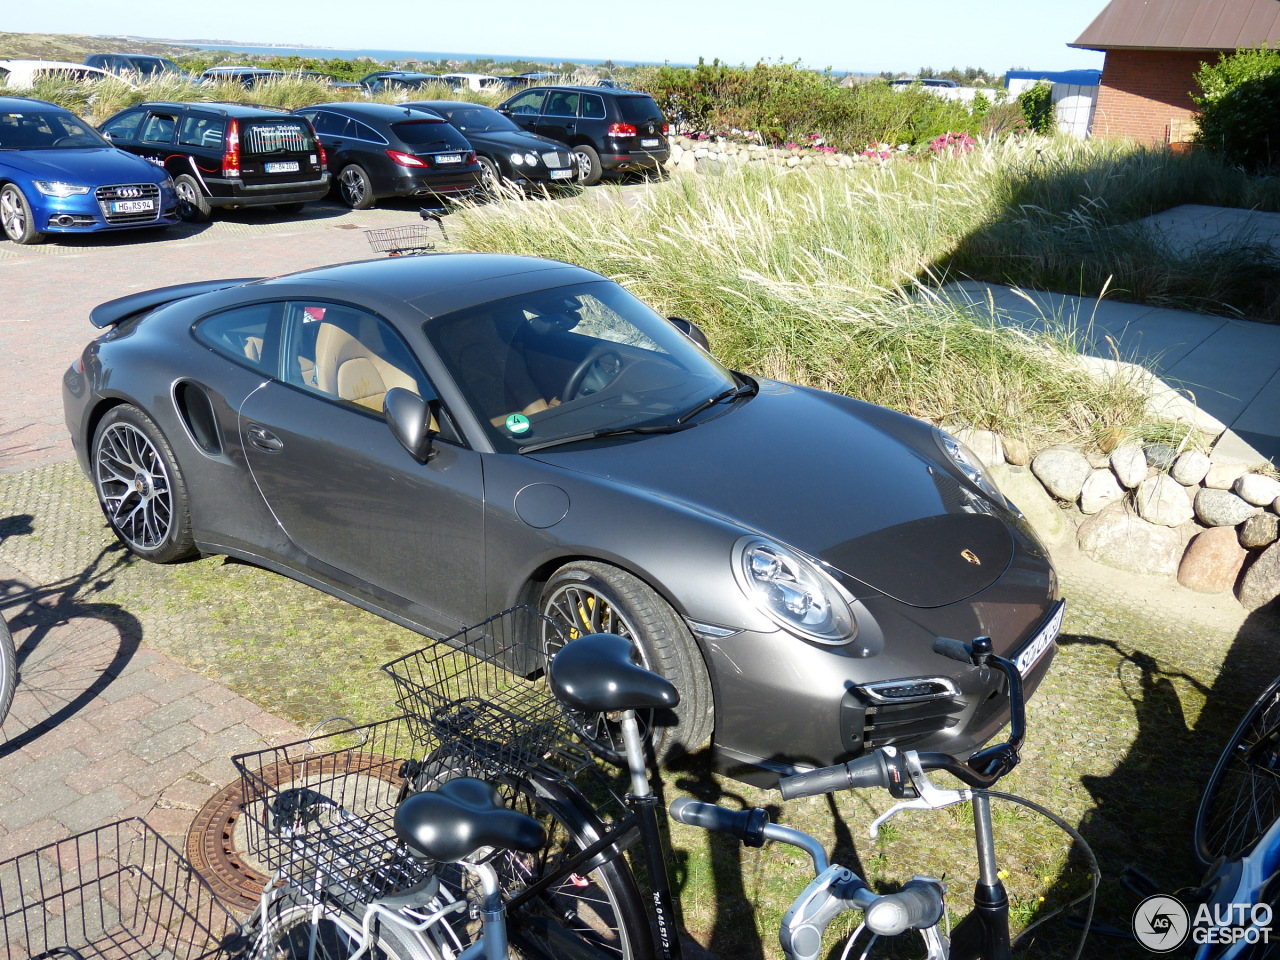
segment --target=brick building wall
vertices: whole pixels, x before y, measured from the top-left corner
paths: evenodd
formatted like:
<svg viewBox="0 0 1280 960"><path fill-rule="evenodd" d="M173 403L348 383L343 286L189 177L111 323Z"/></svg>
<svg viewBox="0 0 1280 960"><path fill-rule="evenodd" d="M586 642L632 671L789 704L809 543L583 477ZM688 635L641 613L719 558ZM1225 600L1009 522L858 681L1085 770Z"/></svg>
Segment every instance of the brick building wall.
<svg viewBox="0 0 1280 960"><path fill-rule="evenodd" d="M1091 132L1093 136L1133 138L1148 143L1170 142L1170 130L1174 142L1190 139L1195 108L1190 92L1197 89L1193 76L1202 62L1217 63L1220 53L1212 51L1159 51L1109 50L1106 54Z"/></svg>

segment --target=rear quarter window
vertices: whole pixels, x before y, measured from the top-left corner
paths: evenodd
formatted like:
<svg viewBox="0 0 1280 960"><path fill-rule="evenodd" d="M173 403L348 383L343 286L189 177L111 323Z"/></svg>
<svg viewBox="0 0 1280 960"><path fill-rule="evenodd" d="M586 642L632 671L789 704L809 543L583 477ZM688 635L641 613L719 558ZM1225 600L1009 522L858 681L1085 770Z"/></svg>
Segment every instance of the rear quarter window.
<svg viewBox="0 0 1280 960"><path fill-rule="evenodd" d="M651 97L643 96L633 96L631 97L618 97L618 103L620 112L623 119L628 122L633 123L652 120L661 122L662 114L656 103Z"/></svg>
<svg viewBox="0 0 1280 960"><path fill-rule="evenodd" d="M204 318L195 325L194 332L198 340L229 359L272 376L276 375L274 355L276 346L280 305L273 303L260 303L232 309Z"/></svg>
<svg viewBox="0 0 1280 960"><path fill-rule="evenodd" d="M248 155L266 155L284 153L302 153L315 151L315 143L311 125L302 118L294 119L242 121L241 148Z"/></svg>

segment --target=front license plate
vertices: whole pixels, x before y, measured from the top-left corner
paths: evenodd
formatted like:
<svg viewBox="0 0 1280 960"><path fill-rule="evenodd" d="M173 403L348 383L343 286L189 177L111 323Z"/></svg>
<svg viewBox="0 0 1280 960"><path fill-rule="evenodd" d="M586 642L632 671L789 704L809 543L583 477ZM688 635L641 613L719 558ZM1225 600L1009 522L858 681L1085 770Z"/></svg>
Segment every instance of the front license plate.
<svg viewBox="0 0 1280 960"><path fill-rule="evenodd" d="M550 171L550 176L551 180L569 179L573 178L574 171L570 169L559 169Z"/></svg>
<svg viewBox="0 0 1280 960"><path fill-rule="evenodd" d="M460 155L441 155L436 158L438 164L456 164L461 163L462 159Z"/></svg>
<svg viewBox="0 0 1280 960"><path fill-rule="evenodd" d="M1059 601L1055 609L1041 629L1027 642L1013 659L1021 675L1025 678L1037 663L1052 646L1060 634L1065 611L1065 601Z"/></svg>
<svg viewBox="0 0 1280 960"><path fill-rule="evenodd" d="M144 199L140 200L112 201L110 210L114 213L134 213L149 212L155 209L154 201L150 199Z"/></svg>
<svg viewBox="0 0 1280 960"><path fill-rule="evenodd" d="M268 173L289 173L298 172L300 168L298 161L275 161L265 163L265 171Z"/></svg>
<svg viewBox="0 0 1280 960"><path fill-rule="evenodd" d="M660 141L655 138L653 139L642 139L640 142L641 147L650 148L658 147Z"/></svg>

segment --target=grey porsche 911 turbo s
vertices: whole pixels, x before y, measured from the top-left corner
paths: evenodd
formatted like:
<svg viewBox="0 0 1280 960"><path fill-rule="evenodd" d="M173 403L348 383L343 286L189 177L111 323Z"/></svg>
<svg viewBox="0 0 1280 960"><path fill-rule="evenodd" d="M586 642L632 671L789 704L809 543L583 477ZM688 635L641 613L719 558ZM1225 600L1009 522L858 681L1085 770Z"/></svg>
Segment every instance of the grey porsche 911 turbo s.
<svg viewBox="0 0 1280 960"><path fill-rule="evenodd" d="M674 716L657 721L663 750L713 742L722 770L755 782L891 745L966 755L992 737L1008 719L1001 672L959 664L933 651L934 637L993 637L995 652L1016 660L1030 693L1049 669L1063 612L1052 563L1017 508L1001 495L978 460L950 435L913 418L853 399L728 370L695 342L696 326L660 316L615 282L566 263L516 256L458 253L347 263L269 279L204 281L133 294L95 307L90 320L103 331L64 375L65 416L82 465L117 536L138 556L163 564L201 553L230 555L275 570L435 638L514 605L527 604L567 625L569 636L608 631L632 638L646 664L673 679L683 696Z"/></svg>

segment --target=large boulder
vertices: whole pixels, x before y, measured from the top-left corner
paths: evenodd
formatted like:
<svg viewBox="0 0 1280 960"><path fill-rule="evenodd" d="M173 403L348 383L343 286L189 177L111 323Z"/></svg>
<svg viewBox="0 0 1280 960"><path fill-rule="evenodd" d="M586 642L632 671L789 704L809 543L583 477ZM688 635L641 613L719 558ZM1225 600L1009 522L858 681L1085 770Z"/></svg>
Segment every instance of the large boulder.
<svg viewBox="0 0 1280 960"><path fill-rule="evenodd" d="M1259 512L1259 508L1252 506L1234 493L1228 490L1202 488L1195 494L1194 507L1195 515L1204 525L1212 527L1233 527L1244 522Z"/></svg>
<svg viewBox="0 0 1280 960"><path fill-rule="evenodd" d="M1196 486L1203 480L1212 464L1207 456L1197 451L1186 451L1179 456L1171 470L1171 476L1179 483L1185 486Z"/></svg>
<svg viewBox="0 0 1280 960"><path fill-rule="evenodd" d="M1267 605L1280 596L1280 542L1265 549L1249 567L1238 583L1236 595L1242 605L1252 611Z"/></svg>
<svg viewBox="0 0 1280 960"><path fill-rule="evenodd" d="M1127 489L1134 489L1146 478L1148 471L1148 465L1146 455L1142 448L1135 444L1127 444L1119 447L1111 454L1110 465L1118 480Z"/></svg>
<svg viewBox="0 0 1280 960"><path fill-rule="evenodd" d="M1249 503L1259 506L1270 506L1280 495L1280 481L1261 474L1244 474L1236 482L1233 489L1240 497Z"/></svg>
<svg viewBox="0 0 1280 960"><path fill-rule="evenodd" d="M1077 544L1084 554L1104 564L1132 572L1173 576L1177 572L1183 552L1182 535L1173 528L1149 523L1129 510L1124 503L1114 503L1083 522L1077 532Z"/></svg>
<svg viewBox="0 0 1280 960"><path fill-rule="evenodd" d="M998 463L990 468L991 475L1004 495L1021 510L1040 539L1050 547L1062 544L1069 539L1071 529L1062 510L1037 479L1027 468Z"/></svg>
<svg viewBox="0 0 1280 960"><path fill-rule="evenodd" d="M1177 527L1193 518L1195 512L1184 488L1167 474L1157 474L1142 482L1136 490L1135 501L1140 516L1149 522L1167 527Z"/></svg>
<svg viewBox="0 0 1280 960"><path fill-rule="evenodd" d="M1247 464L1240 462L1228 461L1220 463L1216 462L1209 468L1203 481L1203 486L1214 489L1230 490L1238 479L1248 470Z"/></svg>
<svg viewBox="0 0 1280 960"><path fill-rule="evenodd" d="M1066 502L1078 501L1084 483L1093 470L1087 458L1077 450L1056 447L1044 450L1035 456L1031 464L1032 471L1052 496Z"/></svg>
<svg viewBox="0 0 1280 960"><path fill-rule="evenodd" d="M1125 490L1110 470L1096 468L1083 485L1079 501L1081 512L1087 515L1095 514L1111 503L1121 500L1125 495Z"/></svg>
<svg viewBox="0 0 1280 960"><path fill-rule="evenodd" d="M998 435L991 431L968 428L960 428L954 434L957 439L971 450L985 466L989 467L996 464L1005 462L1005 453L1002 441Z"/></svg>
<svg viewBox="0 0 1280 960"><path fill-rule="evenodd" d="M1181 585L1200 592L1219 593L1230 590L1234 586L1248 553L1239 543L1235 530L1229 527L1214 527L1198 534L1190 541L1178 569L1177 579Z"/></svg>
<svg viewBox="0 0 1280 960"><path fill-rule="evenodd" d="M1247 549L1260 549L1268 546L1280 539L1280 518L1271 513L1260 513L1245 521L1238 530L1240 544Z"/></svg>

